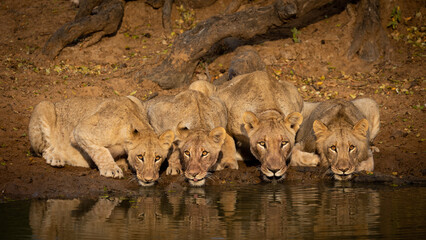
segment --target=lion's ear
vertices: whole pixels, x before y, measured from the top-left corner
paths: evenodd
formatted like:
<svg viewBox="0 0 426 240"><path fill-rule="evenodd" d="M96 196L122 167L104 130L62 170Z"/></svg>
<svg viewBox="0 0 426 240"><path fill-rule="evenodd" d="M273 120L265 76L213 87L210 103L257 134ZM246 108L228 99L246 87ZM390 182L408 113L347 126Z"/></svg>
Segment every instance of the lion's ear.
<svg viewBox="0 0 426 240"><path fill-rule="evenodd" d="M173 131L172 130L168 130L164 132L159 136L160 145L164 148L166 149L170 148L171 145L174 140L174 138L175 136Z"/></svg>
<svg viewBox="0 0 426 240"><path fill-rule="evenodd" d="M368 127L368 123L367 119L361 119L361 120L357 122L353 128L353 132L361 135L365 137L367 136Z"/></svg>
<svg viewBox="0 0 426 240"><path fill-rule="evenodd" d="M176 134L177 134L176 138L181 139L179 140L184 139L188 136L189 133L189 130L185 125L183 122L180 122L177 127L177 129Z"/></svg>
<svg viewBox="0 0 426 240"><path fill-rule="evenodd" d="M286 124L290 125L290 129L291 128L296 132L297 132L299 128L303 121L303 116L298 112L294 112L286 116L286 118L284 120L285 124Z"/></svg>
<svg viewBox="0 0 426 240"><path fill-rule="evenodd" d="M318 138L325 135L329 130L328 130L327 126L322 123L321 121L317 120L315 120L313 124L313 129L316 137Z"/></svg>
<svg viewBox="0 0 426 240"><path fill-rule="evenodd" d="M218 145L222 145L224 143L226 136L226 130L222 127L217 127L210 131L209 136L214 142L220 144Z"/></svg>
<svg viewBox="0 0 426 240"><path fill-rule="evenodd" d="M248 111L243 114L244 127L247 132L248 133L258 126L259 121L255 114L252 112Z"/></svg>

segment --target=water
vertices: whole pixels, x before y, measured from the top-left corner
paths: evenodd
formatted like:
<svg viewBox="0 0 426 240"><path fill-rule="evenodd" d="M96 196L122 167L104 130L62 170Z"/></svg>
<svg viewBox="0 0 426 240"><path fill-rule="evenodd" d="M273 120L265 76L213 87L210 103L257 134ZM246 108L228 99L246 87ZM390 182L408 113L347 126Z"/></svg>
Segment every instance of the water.
<svg viewBox="0 0 426 240"><path fill-rule="evenodd" d="M426 234L426 187L394 187L379 185L357 185L343 186L339 183L332 184L296 185L287 183L274 185L270 184L223 188L217 187L191 188L179 191L168 191L158 187L150 188L141 188L141 196L129 199L111 198L62 200L58 199L19 201L0 204L0 239L198 239L327 239L331 238L344 239L372 239L376 238L393 239L423 239Z"/></svg>

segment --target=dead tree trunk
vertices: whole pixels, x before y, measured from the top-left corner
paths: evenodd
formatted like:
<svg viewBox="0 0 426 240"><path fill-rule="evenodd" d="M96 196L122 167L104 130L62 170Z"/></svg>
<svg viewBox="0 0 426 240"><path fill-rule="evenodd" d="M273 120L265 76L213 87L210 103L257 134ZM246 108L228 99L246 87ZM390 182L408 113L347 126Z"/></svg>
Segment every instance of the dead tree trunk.
<svg viewBox="0 0 426 240"><path fill-rule="evenodd" d="M357 9L355 27L353 34L353 40L351 46L348 51L348 58L351 59L356 55L366 62L372 62L376 60L380 57L386 55L385 49L388 49L390 45L386 32L381 24L379 12L379 0L362 0L358 5Z"/></svg>
<svg viewBox="0 0 426 240"><path fill-rule="evenodd" d="M161 87L166 89L178 87L188 83L197 64L200 58L204 56L214 44L226 38L233 37L241 39L251 39L258 35L266 34L272 30L280 28L290 31L291 27L296 27L303 26L322 19L324 15L331 15L332 9L339 9L341 12L350 0L276 0L274 4L264 7L247 9L248 10L226 15L215 16L200 23L193 29L184 33L177 38L174 43L170 53L164 61L150 72L140 74L141 78L149 79L159 84Z"/></svg>
<svg viewBox="0 0 426 240"><path fill-rule="evenodd" d="M108 35L115 34L120 26L124 12L124 3L120 0L80 0L80 8L73 22L67 23L57 30L49 39L43 48L43 54L44 54L52 58L56 57L62 49L77 39L83 37L91 35L91 38L87 40L84 44L85 47L92 45L98 42L103 36Z"/></svg>

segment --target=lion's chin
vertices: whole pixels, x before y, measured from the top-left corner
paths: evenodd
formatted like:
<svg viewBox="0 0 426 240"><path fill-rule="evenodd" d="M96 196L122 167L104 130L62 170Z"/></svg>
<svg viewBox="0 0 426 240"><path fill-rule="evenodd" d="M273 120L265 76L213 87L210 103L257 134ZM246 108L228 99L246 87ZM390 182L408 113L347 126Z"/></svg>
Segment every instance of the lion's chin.
<svg viewBox="0 0 426 240"><path fill-rule="evenodd" d="M334 174L334 179L340 181L347 181L352 179L353 175L354 174Z"/></svg>
<svg viewBox="0 0 426 240"><path fill-rule="evenodd" d="M153 186L155 183L155 181L147 182L145 182L141 180L138 181L140 185L146 187Z"/></svg>
<svg viewBox="0 0 426 240"><path fill-rule="evenodd" d="M267 182L271 182L275 181L279 182L284 180L286 176L286 173L282 174L284 175L278 176L272 176L270 177L264 174L262 174L263 178L263 180Z"/></svg>
<svg viewBox="0 0 426 240"><path fill-rule="evenodd" d="M197 187L201 187L201 186L205 185L205 178L201 179L197 179L195 182L193 179L188 179L188 183L189 182L191 186Z"/></svg>

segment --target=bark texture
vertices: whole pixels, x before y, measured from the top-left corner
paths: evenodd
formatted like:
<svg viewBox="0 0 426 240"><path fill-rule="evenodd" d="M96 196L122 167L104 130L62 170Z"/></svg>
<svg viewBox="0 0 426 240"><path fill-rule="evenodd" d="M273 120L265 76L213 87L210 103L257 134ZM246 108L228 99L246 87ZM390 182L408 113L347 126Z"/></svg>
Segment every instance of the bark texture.
<svg viewBox="0 0 426 240"><path fill-rule="evenodd" d="M388 49L390 45L385 29L382 27L379 13L380 7L379 0L361 0L357 7L357 13L353 35L353 40L351 46L348 51L348 58L350 59L356 56L367 62L373 62L386 55L386 49Z"/></svg>
<svg viewBox="0 0 426 240"><path fill-rule="evenodd" d="M195 68L200 58L206 55L215 44L227 38L234 38L243 39L245 43L258 41L258 37L263 38L281 38L290 36L290 29L294 27L302 27L324 18L325 14L329 16L342 11L350 0L277 0L272 4L264 7L254 8L230 14L215 16L200 23L193 29L182 34L176 39L170 53L162 63L150 72L146 73L140 73L140 79L149 79L159 84L162 88L166 89L175 88L189 83Z"/></svg>
<svg viewBox="0 0 426 240"><path fill-rule="evenodd" d="M63 48L80 38L90 36L90 38L82 45L85 47L92 45L98 42L103 36L115 34L119 28L124 14L124 3L120 0L80 0L80 7L74 21L67 23L57 30L49 39L43 47L43 54L47 55L48 57L53 58L57 56Z"/></svg>

